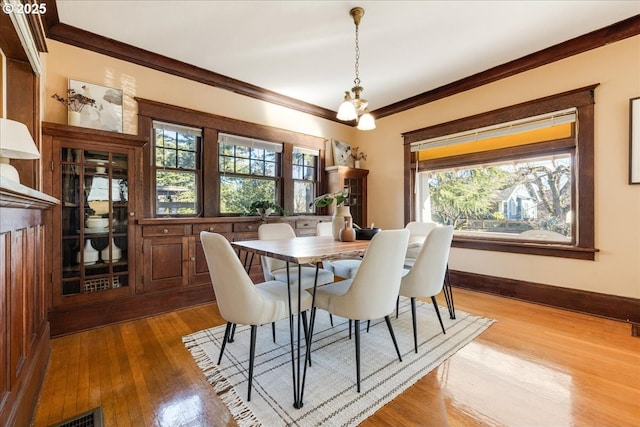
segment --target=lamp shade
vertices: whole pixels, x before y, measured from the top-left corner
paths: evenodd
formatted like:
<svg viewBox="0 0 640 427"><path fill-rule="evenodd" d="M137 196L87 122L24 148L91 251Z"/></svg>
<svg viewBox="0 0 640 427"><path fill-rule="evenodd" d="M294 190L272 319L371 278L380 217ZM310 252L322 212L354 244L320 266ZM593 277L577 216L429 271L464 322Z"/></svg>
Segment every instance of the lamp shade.
<svg viewBox="0 0 640 427"><path fill-rule="evenodd" d="M340 106L337 115L337 119L346 121L355 120L357 117L357 112L355 107L351 100L345 100Z"/></svg>
<svg viewBox="0 0 640 427"><path fill-rule="evenodd" d="M360 130L371 130L376 128L375 121L372 115L367 111L361 116L360 116L357 127Z"/></svg>
<svg viewBox="0 0 640 427"><path fill-rule="evenodd" d="M22 123L4 118L0 118L0 177L1 177L20 183L18 171L13 166L9 164L9 159L36 159L40 158L40 154L30 133L27 127Z"/></svg>
<svg viewBox="0 0 640 427"><path fill-rule="evenodd" d="M22 123L4 118L0 118L0 157L19 159L36 159L40 158L40 154L30 133L27 127Z"/></svg>

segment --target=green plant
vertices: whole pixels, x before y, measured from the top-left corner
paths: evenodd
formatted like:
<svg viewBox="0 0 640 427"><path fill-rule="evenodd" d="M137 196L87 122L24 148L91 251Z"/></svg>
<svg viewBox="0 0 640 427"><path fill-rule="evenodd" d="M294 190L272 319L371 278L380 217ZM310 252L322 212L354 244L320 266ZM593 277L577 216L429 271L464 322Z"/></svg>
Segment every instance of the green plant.
<svg viewBox="0 0 640 427"><path fill-rule="evenodd" d="M275 212L279 213L283 215L288 215L288 212L279 205L271 201L267 200L259 200L251 203L249 207L249 214L258 214L262 215L269 209ZM258 211L261 210L262 212Z"/></svg>
<svg viewBox="0 0 640 427"><path fill-rule="evenodd" d="M342 206L344 202L348 199L348 189L346 188L341 191L336 192L332 193L327 193L323 195L316 197L310 207L313 203L317 207L321 208L326 207L330 205L335 201L337 206Z"/></svg>

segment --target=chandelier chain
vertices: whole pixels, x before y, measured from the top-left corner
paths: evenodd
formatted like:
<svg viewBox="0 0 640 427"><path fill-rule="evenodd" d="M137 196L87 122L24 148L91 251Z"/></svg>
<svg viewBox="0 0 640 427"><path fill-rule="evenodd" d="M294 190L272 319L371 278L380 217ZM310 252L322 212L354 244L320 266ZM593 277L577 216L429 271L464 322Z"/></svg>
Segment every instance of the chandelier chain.
<svg viewBox="0 0 640 427"><path fill-rule="evenodd" d="M354 83L356 87L360 86L361 81L359 77L359 60L360 56L359 41L359 27L356 23L355 36L355 76Z"/></svg>

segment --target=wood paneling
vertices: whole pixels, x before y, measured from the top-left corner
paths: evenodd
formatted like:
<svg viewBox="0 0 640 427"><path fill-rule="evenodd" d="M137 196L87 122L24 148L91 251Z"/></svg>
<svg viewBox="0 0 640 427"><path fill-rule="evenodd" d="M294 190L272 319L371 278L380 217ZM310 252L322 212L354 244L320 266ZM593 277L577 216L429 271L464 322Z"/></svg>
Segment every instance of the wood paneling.
<svg viewBox="0 0 640 427"><path fill-rule="evenodd" d="M469 313L495 319L497 323L363 422L362 426L476 426L501 425L556 426L636 426L640 415L640 340L629 336L626 324L480 293L453 288L456 307ZM46 426L97 406L103 405L106 425L169 425L236 426L228 410L182 343L182 336L207 328L224 324L214 303L88 331L52 340L52 357L35 418L35 426ZM281 402L286 410L295 411L289 402ZM282 372L290 376L288 364ZM417 321L437 322L435 318Z"/></svg>

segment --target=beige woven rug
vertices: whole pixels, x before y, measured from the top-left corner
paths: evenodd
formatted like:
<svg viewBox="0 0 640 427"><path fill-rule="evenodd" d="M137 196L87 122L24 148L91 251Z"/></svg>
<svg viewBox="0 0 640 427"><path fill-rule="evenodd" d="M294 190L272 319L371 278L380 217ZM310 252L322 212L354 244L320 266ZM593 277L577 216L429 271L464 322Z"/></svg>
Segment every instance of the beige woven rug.
<svg viewBox="0 0 640 427"><path fill-rule="evenodd" d="M330 326L328 313L318 310L312 345L312 367L308 368L304 396L304 406L300 409L293 408L293 399L288 321L279 321L276 325L277 343L272 342L271 328L268 324L258 328L251 402L246 402L250 329L246 326L238 326L234 343L228 343L220 365L216 366L225 325L205 330L183 337L183 341L215 390L228 407L240 426L353 426L357 425L479 335L492 324L493 320L473 316L458 310L455 320L450 320L446 308L440 308L447 333L443 335L432 304L418 301L418 354L414 353L410 303L409 299L401 298L399 319L391 318L403 361L399 362L384 319L371 322L370 332L366 333L366 322L361 322L361 393L356 392L355 343L348 338L348 321L334 316L334 327Z"/></svg>

